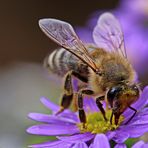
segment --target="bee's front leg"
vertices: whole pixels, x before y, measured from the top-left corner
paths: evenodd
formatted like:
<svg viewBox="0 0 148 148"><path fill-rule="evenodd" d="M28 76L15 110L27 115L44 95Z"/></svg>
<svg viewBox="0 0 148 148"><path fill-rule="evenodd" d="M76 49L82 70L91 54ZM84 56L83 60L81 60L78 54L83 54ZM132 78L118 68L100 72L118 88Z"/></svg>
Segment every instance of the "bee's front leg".
<svg viewBox="0 0 148 148"><path fill-rule="evenodd" d="M134 108L130 106L128 106L130 109L134 111L134 113L125 124L125 125L129 123L133 118L137 112L138 111Z"/></svg>
<svg viewBox="0 0 148 148"><path fill-rule="evenodd" d="M85 123L86 123L86 117L83 106L83 94L89 95L93 95L95 93L93 91L88 89L83 89L85 90L80 90L78 93L78 106L79 116L80 122Z"/></svg>
<svg viewBox="0 0 148 148"><path fill-rule="evenodd" d="M102 114L105 121L107 121L106 114L105 116L105 111L101 102L99 102L105 99L105 97L103 96L96 98L96 102L97 106L100 110Z"/></svg>

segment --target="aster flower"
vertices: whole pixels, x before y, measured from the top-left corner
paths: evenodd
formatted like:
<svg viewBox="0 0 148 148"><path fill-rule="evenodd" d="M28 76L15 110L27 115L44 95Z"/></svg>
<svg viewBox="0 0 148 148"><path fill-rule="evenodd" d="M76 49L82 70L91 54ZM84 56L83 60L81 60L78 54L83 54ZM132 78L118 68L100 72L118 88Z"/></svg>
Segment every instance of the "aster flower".
<svg viewBox="0 0 148 148"><path fill-rule="evenodd" d="M51 136L56 136L57 140L53 141L48 141L43 143L31 145L30 147L39 148L46 147L51 148L49 147L56 148L60 147L69 148L71 147L76 148L94 148L98 147L109 148L110 146L108 141L113 140L117 143L116 148L125 147L124 141L130 138L136 138L141 136L148 131L148 108L143 108L148 102L147 100L148 96L148 88L146 86L137 102L132 105L132 106L139 111L130 122L126 125L124 124L130 117L132 113L128 108L124 113L120 121L120 124L116 126L115 124L110 125L110 122L105 122L95 103L96 102L92 99L84 98L84 106L87 118L86 128L83 128L78 118L78 114L67 109L63 112L57 116L53 115L58 111L60 107L49 100L45 98L41 98L41 102L49 109L52 111L52 114L31 113L27 116L32 119L36 121L41 122L41 124L35 125L27 129L28 133L36 135ZM107 117L109 118L110 114L110 110L106 110Z"/></svg>
<svg viewBox="0 0 148 148"><path fill-rule="evenodd" d="M148 45L147 41L148 35L148 1L146 0L122 0L120 4L116 9L110 11L118 18L121 24L124 34L125 44L126 42L127 54L129 58L129 59L134 66L137 72L141 73L147 70L146 68L142 68L142 65L144 65L148 58L148 54L146 54L148 51ZM81 39L85 42L90 43L94 43L94 42L91 35L95 25L96 25L98 19L101 12L102 11L95 11L90 17L88 22L87 22L85 27L77 27L76 30Z"/></svg>

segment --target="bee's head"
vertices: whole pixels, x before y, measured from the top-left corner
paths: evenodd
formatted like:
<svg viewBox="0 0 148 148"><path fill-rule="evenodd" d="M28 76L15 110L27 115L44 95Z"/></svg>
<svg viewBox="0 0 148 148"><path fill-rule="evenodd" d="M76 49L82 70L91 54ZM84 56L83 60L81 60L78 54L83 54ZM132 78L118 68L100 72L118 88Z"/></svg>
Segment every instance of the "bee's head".
<svg viewBox="0 0 148 148"><path fill-rule="evenodd" d="M122 84L123 83L119 84L109 89L109 91L107 93L107 99L109 103L115 117L115 121L117 125L118 124L118 120L121 114L133 103L139 98L140 90L138 86L139 85L134 84L132 85Z"/></svg>

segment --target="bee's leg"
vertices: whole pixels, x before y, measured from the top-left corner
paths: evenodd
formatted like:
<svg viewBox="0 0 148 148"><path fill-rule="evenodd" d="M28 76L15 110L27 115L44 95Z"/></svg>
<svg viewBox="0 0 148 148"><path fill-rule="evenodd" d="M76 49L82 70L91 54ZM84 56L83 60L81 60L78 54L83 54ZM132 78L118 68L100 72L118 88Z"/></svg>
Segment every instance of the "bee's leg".
<svg viewBox="0 0 148 148"><path fill-rule="evenodd" d="M83 107L83 94L90 95L94 94L95 93L91 90L86 89L84 90L80 90L78 93L78 106L79 116L80 122L85 123L86 123L86 117Z"/></svg>
<svg viewBox="0 0 148 148"><path fill-rule="evenodd" d="M112 124L113 115L113 111L112 111L110 119L110 124Z"/></svg>
<svg viewBox="0 0 148 148"><path fill-rule="evenodd" d="M130 106L128 106L130 109L134 111L134 113L133 114L125 124L128 124L130 122L137 112L138 111L134 108Z"/></svg>
<svg viewBox="0 0 148 148"><path fill-rule="evenodd" d="M82 76L78 73L74 71L70 71L66 74L64 84L64 93L62 97L61 106L60 110L55 114L57 115L62 112L64 111L64 109L68 108L70 105L72 101L74 95L73 94L72 80L72 76L74 76L80 80L84 82L87 82L88 81L87 78L86 78Z"/></svg>
<svg viewBox="0 0 148 148"><path fill-rule="evenodd" d="M77 106L78 100L77 102L78 98L78 94L75 92L73 95L72 110L72 111L77 112L78 110L78 104Z"/></svg>
<svg viewBox="0 0 148 148"><path fill-rule="evenodd" d="M72 80L72 71L71 71L67 73L65 77L64 89L64 93L62 97L61 106L60 110L55 114L57 115L62 112L64 111L64 109L68 108L70 105L72 101L73 97L73 93Z"/></svg>
<svg viewBox="0 0 148 148"><path fill-rule="evenodd" d="M101 102L100 101L104 100L104 96L102 96L97 98L96 97L96 102L97 106L100 110L102 114L105 121L107 121L107 118L106 117L104 108L101 106L103 106Z"/></svg>

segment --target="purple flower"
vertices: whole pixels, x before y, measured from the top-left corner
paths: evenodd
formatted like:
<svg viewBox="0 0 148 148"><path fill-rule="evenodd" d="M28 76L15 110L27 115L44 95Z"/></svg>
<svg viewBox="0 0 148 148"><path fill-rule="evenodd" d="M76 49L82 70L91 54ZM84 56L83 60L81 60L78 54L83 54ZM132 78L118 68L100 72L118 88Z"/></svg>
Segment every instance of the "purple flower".
<svg viewBox="0 0 148 148"><path fill-rule="evenodd" d="M112 12L119 20L121 24L123 30L127 52L129 59L139 73L146 71L147 69L142 67L148 60L148 44L147 40L148 36L148 1L146 0L122 0L119 7L114 10L112 10ZM79 36L82 40L83 41L89 43L94 43L92 36L92 32L96 24L100 14L100 11L97 11L91 16L89 20L86 24L86 27L77 27L76 30Z"/></svg>
<svg viewBox="0 0 148 148"><path fill-rule="evenodd" d="M88 120L86 124L87 129L83 129L79 120L78 114L67 109L63 112L57 116L53 115L59 110L59 106L53 103L49 100L45 98L41 98L41 102L49 109L52 111L52 114L30 113L28 117L36 121L41 122L41 124L35 125L27 129L28 133L36 135L51 136L56 136L57 140L53 141L48 141L43 143L31 145L30 147L38 148L49 147L56 148L60 147L69 148L73 147L74 148L94 148L98 147L109 148L109 140L113 140L117 143L116 148L127 147L122 143L129 138L135 138L139 137L148 131L148 108L143 108L148 102L147 100L148 96L148 88L146 86L137 102L132 105L132 106L139 111L130 122L126 125L124 124L130 117L133 112L129 108L123 113L124 119L122 123L115 128L114 124L112 129L110 129L110 123L105 122L97 107L94 100L86 98L84 100L84 106L86 114Z"/></svg>

